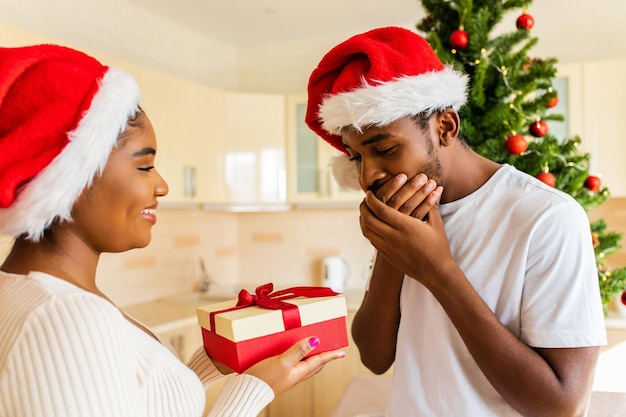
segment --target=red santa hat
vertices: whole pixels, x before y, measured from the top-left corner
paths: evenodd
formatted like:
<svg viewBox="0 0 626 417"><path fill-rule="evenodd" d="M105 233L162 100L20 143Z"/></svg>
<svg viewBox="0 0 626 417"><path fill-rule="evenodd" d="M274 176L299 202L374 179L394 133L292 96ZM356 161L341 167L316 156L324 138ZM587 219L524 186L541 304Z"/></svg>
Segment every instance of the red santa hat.
<svg viewBox="0 0 626 417"><path fill-rule="evenodd" d="M330 160L334 176L341 187L359 189L358 176L355 163L350 162L341 138L341 130L347 126L359 130L368 126L385 126L401 118L425 112L431 114L436 111L451 107L457 110L465 103L468 77L448 66L444 66L428 43L416 33L397 27L386 27L369 31L352 37L330 50L322 59L309 78L307 112L304 120L314 132L344 154Z"/></svg>
<svg viewBox="0 0 626 417"><path fill-rule="evenodd" d="M76 50L56 45L37 45L17 48L0 48L0 233L12 236L24 236L37 241L54 220L71 221L71 211L76 199L86 187L90 186L94 177L100 174L128 121L138 113L139 91L138 86L130 75L103 65L95 59Z"/></svg>

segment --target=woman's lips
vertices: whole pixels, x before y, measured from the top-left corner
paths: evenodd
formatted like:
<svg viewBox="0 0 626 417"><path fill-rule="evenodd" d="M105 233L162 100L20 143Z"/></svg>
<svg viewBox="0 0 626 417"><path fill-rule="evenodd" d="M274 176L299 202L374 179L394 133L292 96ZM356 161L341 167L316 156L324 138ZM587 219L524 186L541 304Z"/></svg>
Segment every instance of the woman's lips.
<svg viewBox="0 0 626 417"><path fill-rule="evenodd" d="M154 224L156 224L157 219L156 214L156 207L150 207L142 210L141 213L142 217Z"/></svg>

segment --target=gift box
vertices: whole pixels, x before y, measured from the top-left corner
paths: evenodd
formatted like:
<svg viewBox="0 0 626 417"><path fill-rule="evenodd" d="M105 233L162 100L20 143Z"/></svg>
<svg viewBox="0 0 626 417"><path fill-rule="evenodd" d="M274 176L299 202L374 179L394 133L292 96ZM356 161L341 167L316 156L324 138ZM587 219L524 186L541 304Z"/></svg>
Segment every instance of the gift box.
<svg viewBox="0 0 626 417"><path fill-rule="evenodd" d="M204 347L208 355L239 373L261 360L284 352L296 342L304 338L315 336L320 339L320 344L309 355L346 347L348 343L346 324L346 305L344 297L325 287L295 287L273 292L273 284L266 284L257 288L253 296L244 289L239 292L239 298L197 308L198 323L201 327Z"/></svg>

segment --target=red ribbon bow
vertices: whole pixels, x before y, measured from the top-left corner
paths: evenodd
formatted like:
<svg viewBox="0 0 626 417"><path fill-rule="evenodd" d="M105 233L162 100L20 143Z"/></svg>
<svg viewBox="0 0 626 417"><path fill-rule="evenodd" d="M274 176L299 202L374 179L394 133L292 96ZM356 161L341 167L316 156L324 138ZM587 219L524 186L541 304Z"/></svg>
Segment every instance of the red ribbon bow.
<svg viewBox="0 0 626 417"><path fill-rule="evenodd" d="M243 289L238 293L238 301L235 307L210 313L210 320L211 330L215 332L215 322L214 315L256 305L263 308L282 311L283 319L285 330L300 327L301 323L298 306L282 301L289 299L303 296L308 298L317 297L333 296L338 294L330 288L324 287L293 287L273 292L273 283L269 283L256 287L254 295L250 294L247 290Z"/></svg>

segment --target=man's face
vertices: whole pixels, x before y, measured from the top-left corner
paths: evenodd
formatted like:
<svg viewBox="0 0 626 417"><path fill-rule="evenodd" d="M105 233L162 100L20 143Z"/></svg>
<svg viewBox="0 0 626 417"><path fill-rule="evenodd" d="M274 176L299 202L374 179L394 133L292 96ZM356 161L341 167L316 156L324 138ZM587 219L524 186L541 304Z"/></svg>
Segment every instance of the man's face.
<svg viewBox="0 0 626 417"><path fill-rule="evenodd" d="M433 115L426 129L421 128L416 121L409 117L403 118L383 127L365 127L361 133L350 129L342 132L342 141L349 153L351 160L356 164L360 186L363 191L370 189L374 191L398 174L403 173L410 179L422 172L440 184L442 180L442 169L437 151L439 145L431 126Z"/></svg>

